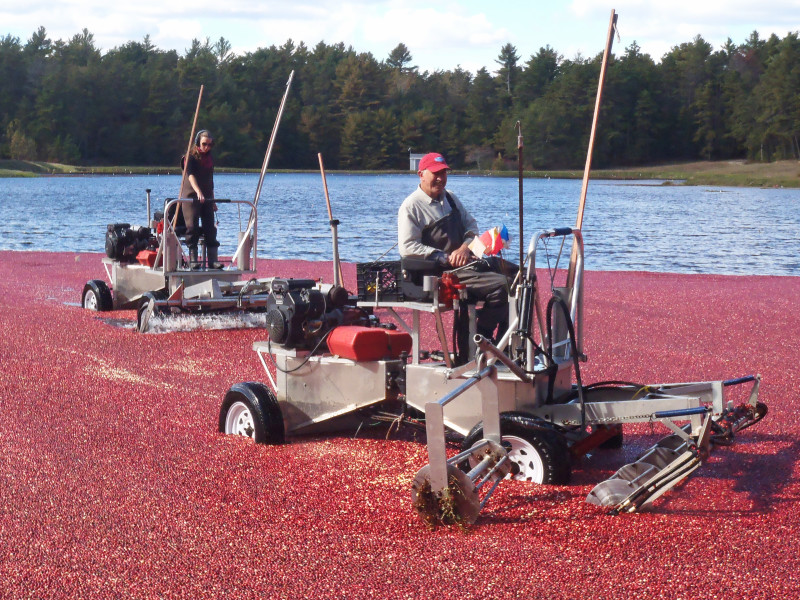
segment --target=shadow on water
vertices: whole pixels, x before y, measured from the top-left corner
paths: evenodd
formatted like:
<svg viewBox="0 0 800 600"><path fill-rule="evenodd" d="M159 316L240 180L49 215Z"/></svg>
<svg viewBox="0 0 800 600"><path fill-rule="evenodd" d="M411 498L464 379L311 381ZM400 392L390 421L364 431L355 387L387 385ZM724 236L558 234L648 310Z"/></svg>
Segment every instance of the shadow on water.
<svg viewBox="0 0 800 600"><path fill-rule="evenodd" d="M685 486L699 489L701 495L703 485L715 490L724 489L736 496L744 494L750 507L741 509L742 500L735 500L736 507L726 512L726 516L770 514L778 507L785 504L796 504L799 499L786 493L798 483L794 474L800 455L800 441L789 435L777 435L747 430L731 447L717 447L712 453L712 458L689 477L656 501L652 509L661 514L719 517L720 502L724 505L724 499L707 508L702 502L676 507L671 500L686 491ZM539 521L547 517L548 504L571 502L583 502L590 488L611 476L615 470L630 460L630 457L615 461L613 469L578 466L569 485L556 487L531 484L529 489L504 494L502 500L492 498L481 518L493 522L525 523ZM617 451L604 452L604 465ZM749 448L758 448L766 452L750 452ZM580 512L568 518L580 517ZM727 483L714 485L714 481Z"/></svg>
<svg viewBox="0 0 800 600"><path fill-rule="evenodd" d="M123 329L135 329L136 323L129 319L106 317L96 317L101 321L110 326Z"/></svg>

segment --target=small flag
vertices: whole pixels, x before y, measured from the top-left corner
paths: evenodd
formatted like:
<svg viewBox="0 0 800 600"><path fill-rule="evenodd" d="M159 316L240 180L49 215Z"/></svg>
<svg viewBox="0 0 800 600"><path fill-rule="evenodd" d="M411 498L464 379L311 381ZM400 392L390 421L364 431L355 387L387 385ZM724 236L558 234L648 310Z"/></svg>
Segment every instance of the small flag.
<svg viewBox="0 0 800 600"><path fill-rule="evenodd" d="M470 245L470 249L479 259L486 255L495 255L505 248L507 248L510 237L507 229L504 224L501 228L495 227L491 228L478 237L474 239Z"/></svg>

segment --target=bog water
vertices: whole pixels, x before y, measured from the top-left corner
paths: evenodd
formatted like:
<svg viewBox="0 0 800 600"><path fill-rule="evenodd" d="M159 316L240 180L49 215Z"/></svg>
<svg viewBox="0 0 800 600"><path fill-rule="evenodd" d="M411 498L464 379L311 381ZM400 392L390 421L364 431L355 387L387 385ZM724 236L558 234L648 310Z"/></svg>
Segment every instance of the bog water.
<svg viewBox="0 0 800 600"><path fill-rule="evenodd" d="M662 181L618 182L595 180L589 184L583 227L587 270L636 270L685 273L800 275L800 190L664 185ZM150 188L153 210L163 207L165 198L176 197L180 176L137 175L0 179L0 249L70 252L104 252L106 226L111 223L146 224L145 189ZM352 262L396 259L396 217L398 205L417 186L417 175L357 175L329 174L328 184L334 218L338 219L341 259ZM258 256L266 258L331 260L331 231L319 174L267 174L259 203ZM482 230L505 224L512 237L509 258L518 261L518 184L516 179L450 176L448 184L475 216ZM582 182L575 180L528 179L524 180L525 244L537 230L574 225ZM218 210L220 255L231 255L248 215L233 205L221 204ZM258 174L216 174L215 183L218 198L254 200Z"/></svg>

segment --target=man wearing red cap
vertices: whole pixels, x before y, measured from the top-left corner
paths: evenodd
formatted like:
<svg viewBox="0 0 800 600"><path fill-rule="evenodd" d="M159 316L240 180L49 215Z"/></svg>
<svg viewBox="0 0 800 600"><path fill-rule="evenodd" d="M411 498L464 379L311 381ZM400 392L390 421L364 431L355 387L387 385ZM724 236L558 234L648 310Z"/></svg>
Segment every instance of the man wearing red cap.
<svg viewBox="0 0 800 600"><path fill-rule="evenodd" d="M434 261L444 270L462 267L477 260L468 247L478 233L477 222L452 192L446 189L448 166L443 156L437 153L428 153L420 160L418 173L420 180L417 190L407 197L400 207L398 215L398 239L399 251L402 257L422 258ZM484 300L484 306L477 314L477 331L489 339L499 338L507 328L509 280L504 274L487 269L486 263L458 271L459 280L467 286L468 299L474 301ZM499 327L497 337L494 337L494 329Z"/></svg>

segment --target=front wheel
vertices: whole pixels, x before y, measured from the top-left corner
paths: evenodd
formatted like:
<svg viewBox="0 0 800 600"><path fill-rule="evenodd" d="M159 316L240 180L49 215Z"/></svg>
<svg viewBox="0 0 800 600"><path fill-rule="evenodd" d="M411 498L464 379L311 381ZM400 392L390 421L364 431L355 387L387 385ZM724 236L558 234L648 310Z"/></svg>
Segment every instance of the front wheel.
<svg viewBox="0 0 800 600"><path fill-rule="evenodd" d="M248 437L260 444L279 444L284 442L284 422L278 403L273 393L263 384L255 382L246 382L233 385L225 396L221 406L219 417L219 431L226 434Z"/></svg>
<svg viewBox="0 0 800 600"><path fill-rule="evenodd" d="M167 295L163 289L155 292L145 292L140 300L137 312L137 331L141 333L147 331L150 319L154 315L162 314L162 310L156 306L156 302L166 299Z"/></svg>
<svg viewBox="0 0 800 600"><path fill-rule="evenodd" d="M502 413L500 419L501 443L506 450L510 460L518 466L519 471L510 478L541 484L562 485L568 483L571 475L571 468L569 452L565 439L559 432L539 424L531 417L515 413ZM483 438L482 424L478 424L469 433L461 446L465 451ZM470 468L474 467L474 459L470 458Z"/></svg>
<svg viewBox="0 0 800 600"><path fill-rule="evenodd" d="M84 287L82 293L81 304L84 309L95 311L111 311L113 308L113 300L111 292L107 284L101 280L90 280Z"/></svg>

